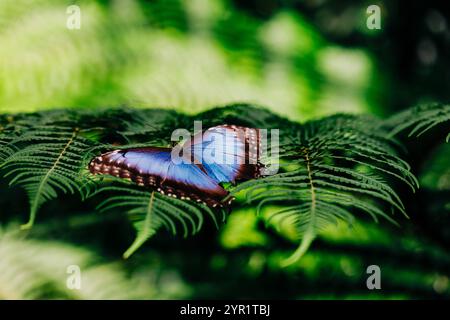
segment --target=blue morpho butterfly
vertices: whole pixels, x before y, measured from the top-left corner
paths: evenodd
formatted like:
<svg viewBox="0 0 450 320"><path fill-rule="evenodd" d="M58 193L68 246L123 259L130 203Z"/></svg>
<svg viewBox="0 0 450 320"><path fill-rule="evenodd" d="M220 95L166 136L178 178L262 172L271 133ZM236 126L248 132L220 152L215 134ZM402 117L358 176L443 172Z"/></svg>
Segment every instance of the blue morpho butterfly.
<svg viewBox="0 0 450 320"><path fill-rule="evenodd" d="M153 147L133 148L110 151L94 158L89 165L90 171L94 174L107 174L131 180L141 186L154 188L159 192L173 197L200 202L212 207L225 205L222 201L229 193L220 184L225 183L234 184L238 181L254 179L260 176L262 166L259 161L260 143L260 130L232 125L222 125L214 127L195 135L187 142L189 145L182 147L184 151L190 151L175 160L172 156L173 148ZM226 203L231 203L232 199Z"/></svg>

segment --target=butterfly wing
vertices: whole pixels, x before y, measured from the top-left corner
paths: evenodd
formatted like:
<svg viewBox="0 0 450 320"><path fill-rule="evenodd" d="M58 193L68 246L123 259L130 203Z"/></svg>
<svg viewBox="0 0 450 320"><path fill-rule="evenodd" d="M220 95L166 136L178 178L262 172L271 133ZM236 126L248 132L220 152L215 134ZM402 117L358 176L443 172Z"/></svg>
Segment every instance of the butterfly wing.
<svg viewBox="0 0 450 320"><path fill-rule="evenodd" d="M175 164L171 159L171 149L165 148L147 147L149 148L140 148L117 150L105 153L93 159L89 166L91 172L95 174L109 174L117 177L130 179L139 185L153 187L163 194L184 199L191 199L212 206L218 205L228 192L219 185L216 181L211 178L203 171L201 166L191 163L179 163Z"/></svg>
<svg viewBox="0 0 450 320"><path fill-rule="evenodd" d="M194 160L201 163L208 175L217 182L229 182L234 183L239 180L247 180L259 177L261 165L258 160L258 154L260 147L260 137L258 129L229 125L221 125L209 129L202 133L197 134L191 141L191 148Z"/></svg>

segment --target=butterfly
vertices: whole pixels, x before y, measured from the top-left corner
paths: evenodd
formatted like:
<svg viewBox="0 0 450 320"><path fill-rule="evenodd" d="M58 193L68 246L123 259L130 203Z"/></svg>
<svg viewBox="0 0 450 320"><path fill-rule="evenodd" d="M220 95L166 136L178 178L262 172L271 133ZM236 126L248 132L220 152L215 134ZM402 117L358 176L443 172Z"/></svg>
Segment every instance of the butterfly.
<svg viewBox="0 0 450 320"><path fill-rule="evenodd" d="M93 158L89 165L90 172L94 174L107 174L117 177L131 180L140 186L152 188L165 195L186 200L191 200L205 204L212 207L228 205L234 198L229 199L226 204L222 201L229 193L221 184L226 183L234 184L238 181L260 178L262 165L259 161L260 143L260 131L256 129L232 125L220 125L199 133L195 135L180 148L180 152L175 152L174 148L152 147L121 149L110 151Z"/></svg>

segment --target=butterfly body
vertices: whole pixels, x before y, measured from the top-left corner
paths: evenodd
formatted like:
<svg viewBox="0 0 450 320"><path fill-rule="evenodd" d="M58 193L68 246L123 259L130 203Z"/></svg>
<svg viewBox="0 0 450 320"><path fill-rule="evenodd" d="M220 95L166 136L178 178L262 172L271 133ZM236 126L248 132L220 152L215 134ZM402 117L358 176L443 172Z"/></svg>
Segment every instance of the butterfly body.
<svg viewBox="0 0 450 320"><path fill-rule="evenodd" d="M259 135L253 131L249 133L253 129L233 126L218 126L210 129L201 135L203 139L199 139L198 135L194 136L188 147L191 152L190 156L184 156L184 160L190 161L175 162L172 158L172 148L152 147L124 149L111 151L94 158L89 165L89 170L94 174L107 174L117 177L131 180L139 186L153 188L159 192L168 196L200 202L212 207L221 206L229 204L231 200L226 203L221 202L229 194L220 184L226 182L234 183L240 180L246 180L259 177L259 170L261 166L258 162L256 154L258 147L251 146L250 142L259 143Z"/></svg>

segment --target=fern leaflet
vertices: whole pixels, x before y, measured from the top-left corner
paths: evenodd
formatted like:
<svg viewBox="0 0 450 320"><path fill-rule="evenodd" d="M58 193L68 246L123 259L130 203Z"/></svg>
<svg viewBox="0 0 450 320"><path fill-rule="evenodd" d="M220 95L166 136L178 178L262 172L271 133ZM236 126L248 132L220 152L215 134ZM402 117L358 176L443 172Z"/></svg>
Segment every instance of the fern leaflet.
<svg viewBox="0 0 450 320"><path fill-rule="evenodd" d="M393 136L409 128L413 128L409 131L409 136L420 136L434 127L440 124L449 122L450 127L450 104L441 104L435 103L431 104L421 105L414 108L408 109L394 116L386 121L385 126L392 128L390 134ZM450 129L446 139L447 143L450 139Z"/></svg>
<svg viewBox="0 0 450 320"><path fill-rule="evenodd" d="M92 142L82 136L82 131L77 128L57 126L39 126L27 131L19 137L11 141L11 145L16 146L16 151L4 160L0 167L5 172L5 177L11 177L10 185L17 185L23 187L28 195L30 204L29 221L21 227L27 229L32 227L39 209L46 201L56 198L59 192L68 193L83 192L88 185L88 177L82 173L84 167L83 156L92 146Z"/></svg>

